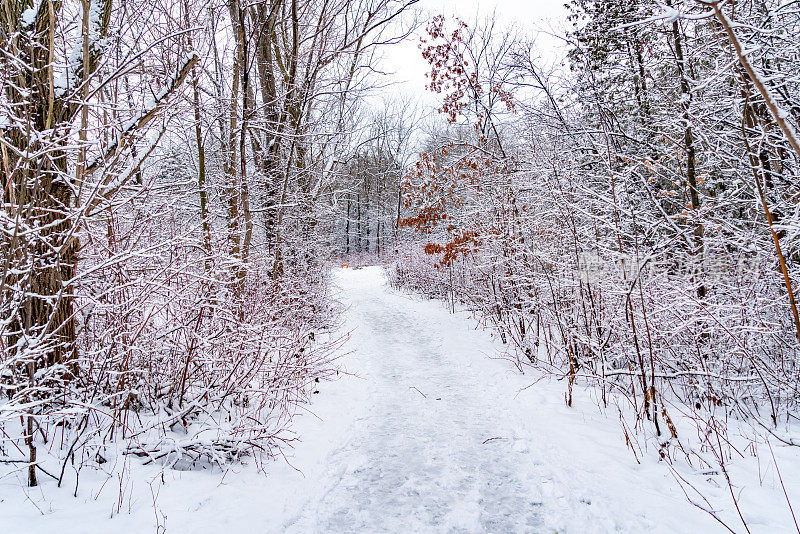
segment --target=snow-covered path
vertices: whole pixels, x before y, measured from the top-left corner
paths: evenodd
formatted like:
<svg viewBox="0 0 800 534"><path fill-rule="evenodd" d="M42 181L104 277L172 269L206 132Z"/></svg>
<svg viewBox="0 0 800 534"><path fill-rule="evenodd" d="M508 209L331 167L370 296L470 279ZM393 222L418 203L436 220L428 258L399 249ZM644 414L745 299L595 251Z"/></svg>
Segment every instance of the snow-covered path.
<svg viewBox="0 0 800 534"><path fill-rule="evenodd" d="M380 267L336 272L351 334L346 366L359 374L344 394L328 416L328 422L339 426L338 441L332 442L314 475L313 490L275 531L300 532L579 532L714 531L720 528L685 502L663 470L638 468L625 447L618 426L606 420L590 421L563 406L563 384L519 391L531 381L519 375L509 363L490 360L497 348L485 332L475 331L467 317L450 315L439 303L421 301L387 289Z"/></svg>
<svg viewBox="0 0 800 534"><path fill-rule="evenodd" d="M353 332L358 349L352 356L353 364L370 384L369 409L355 420L347 442L329 457L331 477L320 501L309 505L298 519L286 525L305 532L332 532L425 531L447 527L456 530L502 532L529 530L544 526L541 474L533 469L519 469L519 450L525 446L498 435L503 423L496 413L497 393L488 389L486 377L477 375L461 353L446 350L441 325L377 285L380 279L367 270L348 273L340 278L346 289L351 319L362 327Z"/></svg>

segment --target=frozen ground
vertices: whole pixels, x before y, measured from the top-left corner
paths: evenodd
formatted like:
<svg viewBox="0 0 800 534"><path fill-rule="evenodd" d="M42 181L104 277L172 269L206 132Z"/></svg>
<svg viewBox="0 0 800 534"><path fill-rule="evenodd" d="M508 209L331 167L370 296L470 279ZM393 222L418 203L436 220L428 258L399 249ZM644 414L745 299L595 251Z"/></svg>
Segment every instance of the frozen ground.
<svg viewBox="0 0 800 534"><path fill-rule="evenodd" d="M14 480L0 479L0 531L34 533L155 532L160 525L169 533L468 532L600 533L605 532L724 532L712 518L689 504L664 465L651 458L638 465L626 446L617 421L597 411L587 392L578 392L575 409L564 407L564 383L543 381L524 390L535 378L520 375L508 362L493 359L500 349L487 333L474 330L474 322L462 314L451 315L440 303L424 301L389 290L379 267L337 271L335 275L346 310L344 329L352 332L341 364L346 371L337 381L323 385L310 414L298 418L297 429L303 439L290 454L289 462L267 466L266 478L250 464L225 473L168 471L163 485L159 470L132 461L124 477L109 480L100 494L92 486L106 477L84 478L76 500L69 491L46 485L24 496ZM792 524L779 489L756 486L754 511L746 516L753 532L788 532ZM711 481L699 480L699 486L724 503L727 489ZM721 514L736 528L735 511ZM789 494L796 494L797 483L788 484Z"/></svg>

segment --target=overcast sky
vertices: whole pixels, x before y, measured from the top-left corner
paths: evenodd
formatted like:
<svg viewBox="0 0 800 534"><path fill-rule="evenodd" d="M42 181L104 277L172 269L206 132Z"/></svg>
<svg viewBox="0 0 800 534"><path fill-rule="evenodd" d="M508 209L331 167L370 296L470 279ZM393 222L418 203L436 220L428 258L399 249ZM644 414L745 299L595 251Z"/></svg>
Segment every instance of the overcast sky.
<svg viewBox="0 0 800 534"><path fill-rule="evenodd" d="M440 13L449 16L457 16L469 24L496 11L500 28L515 25L521 32L535 37L541 56L549 61L555 62L561 59L565 53L561 45L560 41L547 35L548 30L557 32L565 27L566 11L564 7L565 0L421 0L417 5L421 7L423 24L420 30L424 31L424 18ZM420 55L418 35L414 35L404 42L386 47L379 66L383 71L393 73L388 79L392 81L392 88L386 88L385 93L411 95L428 104L437 105L437 100L423 89L426 82L425 74L428 70L428 64Z"/></svg>

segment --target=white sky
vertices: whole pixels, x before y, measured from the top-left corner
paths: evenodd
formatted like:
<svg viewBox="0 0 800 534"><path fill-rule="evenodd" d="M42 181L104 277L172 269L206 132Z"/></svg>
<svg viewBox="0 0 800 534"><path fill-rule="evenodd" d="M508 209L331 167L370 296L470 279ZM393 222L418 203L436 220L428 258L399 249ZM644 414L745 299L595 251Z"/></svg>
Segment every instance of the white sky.
<svg viewBox="0 0 800 534"><path fill-rule="evenodd" d="M548 35L547 32L559 32L566 27L566 10L564 6L565 0L421 0L417 5L424 11L421 15L422 23L420 31L424 31L425 19L439 13L449 16L457 16L470 25L495 11L498 17L499 28L514 26L524 34L534 36L542 58L549 62L555 63L563 58L565 52L559 40ZM404 42L386 47L378 68L393 74L388 78L394 86L385 89L384 94L409 95L425 104L438 106L438 100L424 89L426 82L425 74L429 68L427 62L422 58L418 46L419 40L418 35L413 35Z"/></svg>

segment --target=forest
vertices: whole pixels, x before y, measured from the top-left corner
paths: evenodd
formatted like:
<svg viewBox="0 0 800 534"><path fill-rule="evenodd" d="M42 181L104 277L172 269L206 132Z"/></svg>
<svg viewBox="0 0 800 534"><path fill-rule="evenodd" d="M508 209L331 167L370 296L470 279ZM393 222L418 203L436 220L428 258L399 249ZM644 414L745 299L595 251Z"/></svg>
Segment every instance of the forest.
<svg viewBox="0 0 800 534"><path fill-rule="evenodd" d="M503 366L516 373L553 381L560 406L575 410L590 403L607 416L631 463L654 460L721 532L759 532L742 500L739 461L773 465L780 508L799 533L792 505L800 493L790 473L800 473L800 312L800 1L789 0L567 0L561 29L551 31L564 54L553 62L527 27L503 23L504 1L498 0L493 14L452 16L426 10L426 0L0 0L0 518L5 494L39 487L77 497L84 477L101 489L96 473L106 473L121 496L112 516L123 513L123 473L140 464L165 471L222 470L250 461L266 472L300 441L327 439L302 433L294 421L325 397L325 385L341 378L352 330L343 332L337 279L380 264L392 291L462 314L497 341ZM435 103L391 91L385 51L410 41L427 66L425 92ZM688 473L718 476L724 504L710 503Z"/></svg>

